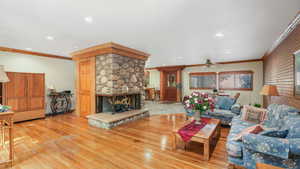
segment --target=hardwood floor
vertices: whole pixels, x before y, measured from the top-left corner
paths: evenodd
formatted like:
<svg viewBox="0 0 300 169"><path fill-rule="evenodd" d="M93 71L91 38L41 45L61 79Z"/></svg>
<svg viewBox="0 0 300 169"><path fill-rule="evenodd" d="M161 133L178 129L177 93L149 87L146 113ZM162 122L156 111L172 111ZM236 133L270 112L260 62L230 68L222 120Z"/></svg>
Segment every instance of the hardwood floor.
<svg viewBox="0 0 300 169"><path fill-rule="evenodd" d="M171 132L174 126L184 121L185 117L181 114L171 115L156 115L120 126L111 130L101 129L89 126L86 119L75 116L71 114L66 114L39 120L20 123L15 124L15 160L13 169L63 169L67 168L78 169L136 169L144 168L151 169L220 169L227 168L227 157L225 147L226 137L230 128L222 128L221 136L213 153L211 158L208 162L201 160L202 154L181 150L171 151ZM191 144L188 149L198 149L202 144Z"/></svg>

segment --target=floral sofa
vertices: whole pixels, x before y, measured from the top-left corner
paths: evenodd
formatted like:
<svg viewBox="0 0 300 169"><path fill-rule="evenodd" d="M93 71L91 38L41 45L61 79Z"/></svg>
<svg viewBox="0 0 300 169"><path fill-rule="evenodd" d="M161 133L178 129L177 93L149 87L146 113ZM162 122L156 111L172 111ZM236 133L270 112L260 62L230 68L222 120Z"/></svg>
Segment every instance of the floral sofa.
<svg viewBox="0 0 300 169"><path fill-rule="evenodd" d="M216 98L215 109L212 111L208 111L202 114L201 113L201 117L214 118L219 119L221 120L221 124L225 125L229 125L234 117L240 115L241 107L241 105L236 103L237 100L229 97L227 96L217 96ZM188 115L192 116L193 114L192 110L186 109Z"/></svg>
<svg viewBox="0 0 300 169"><path fill-rule="evenodd" d="M284 168L293 169L300 169L300 116L297 109L286 105L271 104L267 109L267 115L266 120L262 123L263 127L279 131L288 130L288 134L285 138L271 137L260 134L248 134L243 136L241 141L235 141L233 138L244 129L251 126L255 125L255 124L240 120L240 116L233 117L231 129L227 139L227 145L228 159L229 163L237 165L246 167L248 169L255 169L257 162L268 164Z"/></svg>

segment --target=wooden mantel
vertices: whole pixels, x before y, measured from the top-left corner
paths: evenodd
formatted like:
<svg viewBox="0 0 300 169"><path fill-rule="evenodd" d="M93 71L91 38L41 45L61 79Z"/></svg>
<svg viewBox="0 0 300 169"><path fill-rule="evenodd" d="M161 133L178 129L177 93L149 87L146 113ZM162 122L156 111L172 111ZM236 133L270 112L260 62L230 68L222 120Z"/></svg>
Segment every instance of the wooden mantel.
<svg viewBox="0 0 300 169"><path fill-rule="evenodd" d="M120 55L129 57L143 60L147 60L150 55L146 53L135 49L129 48L113 42L108 42L110 43L107 43L95 46L77 51L76 51L72 53L71 54L73 60L77 60L81 58L85 58L94 57L98 55L109 54L118 54Z"/></svg>

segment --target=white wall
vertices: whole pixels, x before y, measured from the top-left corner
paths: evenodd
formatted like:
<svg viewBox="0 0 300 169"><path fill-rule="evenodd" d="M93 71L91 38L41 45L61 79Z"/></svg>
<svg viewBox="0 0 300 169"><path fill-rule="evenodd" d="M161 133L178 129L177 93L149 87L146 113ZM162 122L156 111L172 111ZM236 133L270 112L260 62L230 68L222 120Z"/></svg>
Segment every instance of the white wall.
<svg viewBox="0 0 300 169"><path fill-rule="evenodd" d="M36 56L5 52L0 52L0 65L4 65L5 71L14 72L42 73L45 73L45 85L46 91L50 85L54 85L57 91L70 90L74 93L75 83L75 66L74 62L70 60L58 59L44 57ZM46 95L46 102L47 108L46 113L51 112L49 106L49 99ZM73 108L74 106L75 95L73 98Z"/></svg>
<svg viewBox="0 0 300 169"><path fill-rule="evenodd" d="M227 64L223 64L215 65L209 68L205 67L206 66L192 67L188 67L183 70L182 75L183 96L191 94L194 91L212 92L212 90L190 90L189 87L189 73L194 72L212 72L233 71L246 70L250 70L254 72L253 77L253 91L247 91L225 90L224 92L229 94L233 96L234 95L238 92L241 93L238 103L243 104L258 103L262 104L263 102L263 98L259 93L261 89L263 86L263 65L262 61L258 61L260 62L247 62L243 63ZM150 74L150 85L148 86L157 86L159 87L160 76L159 75L159 71L155 70L149 70Z"/></svg>

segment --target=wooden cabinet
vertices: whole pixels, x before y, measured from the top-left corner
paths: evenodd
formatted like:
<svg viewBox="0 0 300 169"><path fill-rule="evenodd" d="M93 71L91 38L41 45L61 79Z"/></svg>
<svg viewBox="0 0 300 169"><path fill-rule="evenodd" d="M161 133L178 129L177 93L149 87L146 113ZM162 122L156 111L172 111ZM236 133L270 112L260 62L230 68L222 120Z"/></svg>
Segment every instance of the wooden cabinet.
<svg viewBox="0 0 300 169"><path fill-rule="evenodd" d="M7 72L7 75L10 80L10 82L3 84L3 101L4 105L8 105L12 107L12 111L15 111L14 120L15 122L28 120L45 117L45 110L44 106L45 98L45 81L44 74L32 73L23 73Z"/></svg>

